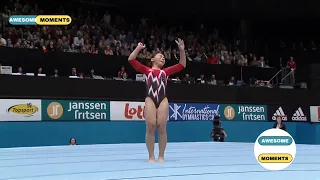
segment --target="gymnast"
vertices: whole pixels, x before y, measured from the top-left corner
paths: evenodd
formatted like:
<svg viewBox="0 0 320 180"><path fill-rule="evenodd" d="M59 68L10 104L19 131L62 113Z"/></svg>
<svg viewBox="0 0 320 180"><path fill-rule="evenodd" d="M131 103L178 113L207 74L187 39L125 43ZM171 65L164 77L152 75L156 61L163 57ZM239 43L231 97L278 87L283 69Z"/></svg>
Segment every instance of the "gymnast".
<svg viewBox="0 0 320 180"><path fill-rule="evenodd" d="M165 58L163 54L159 53L152 56L151 61L151 67L147 67L136 60L136 58L140 51L146 47L143 43L139 43L135 50L131 53L128 59L129 62L135 70L143 74L144 74L147 89L145 101L144 116L146 120L146 145L148 150L149 156L149 162L155 162L154 148L155 140L155 131L157 127L158 133L159 151L158 162L164 162L164 153L166 148L167 140L167 135L166 128L169 110L169 105L168 100L166 96L166 92L167 80L170 75L177 73L182 70L186 67L186 60L184 40L178 39L176 42L180 52L180 60L178 64L162 69L165 63Z"/></svg>

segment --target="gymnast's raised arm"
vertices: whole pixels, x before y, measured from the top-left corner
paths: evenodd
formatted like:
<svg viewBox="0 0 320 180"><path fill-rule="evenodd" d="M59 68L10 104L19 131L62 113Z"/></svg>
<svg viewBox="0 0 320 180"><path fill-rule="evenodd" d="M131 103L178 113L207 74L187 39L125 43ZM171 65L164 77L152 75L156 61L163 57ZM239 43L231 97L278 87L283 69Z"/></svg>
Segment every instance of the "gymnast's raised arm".
<svg viewBox="0 0 320 180"><path fill-rule="evenodd" d="M129 62L135 70L141 73L146 74L150 68L142 64L137 60L136 59L136 58L141 50L145 48L145 45L141 43L138 43L138 45L135 49L130 55L128 59Z"/></svg>
<svg viewBox="0 0 320 180"><path fill-rule="evenodd" d="M176 40L176 42L178 46L180 53L180 59L178 64L174 65L164 69L164 70L167 74L169 76L179 72L185 68L186 66L186 57L184 41L180 39Z"/></svg>

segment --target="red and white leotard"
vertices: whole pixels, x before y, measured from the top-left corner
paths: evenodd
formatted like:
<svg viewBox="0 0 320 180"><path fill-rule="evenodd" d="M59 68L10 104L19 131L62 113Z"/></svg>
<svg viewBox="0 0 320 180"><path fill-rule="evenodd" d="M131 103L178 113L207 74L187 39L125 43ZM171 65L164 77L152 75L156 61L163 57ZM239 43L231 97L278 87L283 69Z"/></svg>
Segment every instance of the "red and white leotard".
<svg viewBox="0 0 320 180"><path fill-rule="evenodd" d="M161 70L156 70L146 66L140 63L139 61L135 60L129 60L129 62L135 70L143 74L144 75L146 84L147 90L146 96L151 98L158 108L160 104L165 97L166 99L166 94L167 80L169 76L174 74L184 69L184 67L181 63L165 68Z"/></svg>

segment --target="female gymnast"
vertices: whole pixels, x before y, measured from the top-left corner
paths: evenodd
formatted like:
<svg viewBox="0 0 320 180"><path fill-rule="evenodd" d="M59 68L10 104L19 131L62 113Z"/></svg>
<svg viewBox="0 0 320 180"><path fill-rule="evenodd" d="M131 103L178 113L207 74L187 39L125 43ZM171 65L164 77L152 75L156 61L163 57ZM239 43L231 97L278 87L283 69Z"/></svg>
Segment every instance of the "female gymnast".
<svg viewBox="0 0 320 180"><path fill-rule="evenodd" d="M158 162L164 162L164 154L167 142L167 136L166 127L169 110L168 100L166 96L166 92L167 80L169 76L174 74L182 70L186 67L186 59L184 41L180 39L176 42L180 51L180 60L178 64L162 69L161 69L165 63L165 59L164 54L158 53L151 58L151 68L144 65L137 61L136 58L140 51L145 48L145 45L139 42L138 45L128 58L129 62L135 70L143 74L144 74L146 85L147 91L145 101L144 116L146 120L146 144L149 154L149 162L155 162L154 150L155 138L155 131L157 127L158 133L159 151Z"/></svg>

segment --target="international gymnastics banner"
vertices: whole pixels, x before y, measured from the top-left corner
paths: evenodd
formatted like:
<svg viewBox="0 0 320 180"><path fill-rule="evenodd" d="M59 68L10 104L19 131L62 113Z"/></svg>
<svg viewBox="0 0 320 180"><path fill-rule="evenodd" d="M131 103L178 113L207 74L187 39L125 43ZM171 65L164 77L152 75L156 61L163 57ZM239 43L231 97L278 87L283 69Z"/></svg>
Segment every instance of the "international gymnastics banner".
<svg viewBox="0 0 320 180"><path fill-rule="evenodd" d="M169 121L176 121L195 120L213 120L215 116L219 115L219 111L220 105L216 104L212 104L184 103L169 103Z"/></svg>

